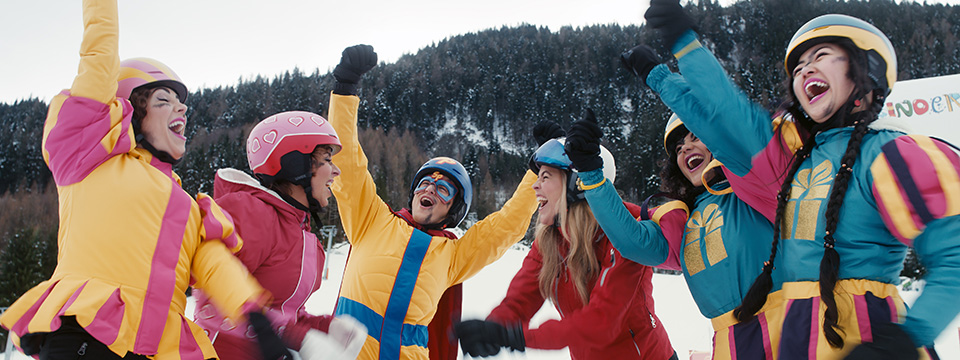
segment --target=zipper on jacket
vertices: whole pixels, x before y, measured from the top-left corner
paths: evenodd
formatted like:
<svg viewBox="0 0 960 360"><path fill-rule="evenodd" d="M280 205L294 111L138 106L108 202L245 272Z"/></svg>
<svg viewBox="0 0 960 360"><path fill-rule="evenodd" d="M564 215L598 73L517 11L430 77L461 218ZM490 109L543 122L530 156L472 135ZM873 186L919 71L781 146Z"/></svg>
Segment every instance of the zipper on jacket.
<svg viewBox="0 0 960 360"><path fill-rule="evenodd" d="M88 345L88 343L87 342L83 342L77 352L80 357L83 357L85 354L86 349Z"/></svg>
<svg viewBox="0 0 960 360"><path fill-rule="evenodd" d="M616 265L616 259L614 249L610 249L610 266L604 269L601 275L600 280L600 286L604 286L603 285L605 281L605 278L610 269Z"/></svg>
<svg viewBox="0 0 960 360"><path fill-rule="evenodd" d="M640 349L639 344L637 344L635 338L635 334L632 329L628 329L629 334L637 352L638 356L642 359L643 359L643 355Z"/></svg>

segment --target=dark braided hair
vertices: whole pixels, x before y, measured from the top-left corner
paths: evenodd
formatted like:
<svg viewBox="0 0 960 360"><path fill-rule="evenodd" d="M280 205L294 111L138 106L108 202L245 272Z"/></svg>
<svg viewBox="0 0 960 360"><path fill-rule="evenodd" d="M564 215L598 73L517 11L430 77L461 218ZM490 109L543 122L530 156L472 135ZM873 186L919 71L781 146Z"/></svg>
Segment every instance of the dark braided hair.
<svg viewBox="0 0 960 360"><path fill-rule="evenodd" d="M791 186L791 181L798 171L801 163L808 157L815 145L814 135L812 133L804 142L803 146L796 152L777 196L778 202L773 232L774 236L769 257L767 261L763 263L763 269L745 295L740 306L734 309L733 315L740 322L745 322L751 319L766 303L767 297L773 286L772 275L773 266L781 236L781 224L784 216L787 200L790 194Z"/></svg>
<svg viewBox="0 0 960 360"><path fill-rule="evenodd" d="M777 197L778 203L774 225L774 238L770 257L764 264L762 272L751 286L739 307L734 310L734 316L741 322L747 321L762 308L773 285L771 275L779 241L783 236L781 227L786 205L789 199L792 181L802 163L816 146L815 135L820 132L831 128L854 125L854 129L841 162L841 167L835 179L828 202L825 215L826 223L824 242L825 251L821 261L819 283L821 298L825 305L825 311L823 329L825 337L832 347L842 348L844 344L838 330L843 331L838 324L839 315L834 292L839 274L839 255L834 248L835 242L834 236L852 169L860 152L860 145L870 123L877 118L882 106L885 94L875 93L869 109L851 115L851 111L859 105L859 100L867 96L873 87L866 70L866 55L850 40L845 38L834 42L847 53L849 61L848 77L855 83L855 89L850 98L832 117L822 124L816 124L804 113L797 102L791 86L792 78L784 82L791 97L785 104L785 111L796 120L802 128L809 130L809 135L795 155Z"/></svg>

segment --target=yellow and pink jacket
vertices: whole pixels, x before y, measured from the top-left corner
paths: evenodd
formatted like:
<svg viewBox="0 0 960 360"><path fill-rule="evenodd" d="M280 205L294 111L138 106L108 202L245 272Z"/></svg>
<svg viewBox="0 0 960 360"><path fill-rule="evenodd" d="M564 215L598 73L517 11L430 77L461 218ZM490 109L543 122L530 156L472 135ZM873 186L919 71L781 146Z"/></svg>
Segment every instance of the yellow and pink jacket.
<svg viewBox="0 0 960 360"><path fill-rule="evenodd" d="M29 354L37 353L44 334L59 329L61 316L73 316L86 331L121 356L129 352L150 356L154 359L209 359L217 356L202 330L183 315L188 285L204 289L228 315L239 316L246 308L256 308L266 301L266 294L230 251L241 247L230 218L211 198L201 193L195 200L183 190L171 165L160 161L135 144L131 123L132 107L127 100L115 98L119 71L117 2L88 0L83 2L85 27L79 72L71 88L60 93L51 102L43 134L43 156L58 186L60 223L58 238L58 265L52 277L23 294L0 318L0 324L11 330L16 345Z"/></svg>
<svg viewBox="0 0 960 360"><path fill-rule="evenodd" d="M358 359L428 359L428 325L434 317L440 297L448 287L461 283L504 254L507 249L523 237L538 206L532 186L537 176L528 171L512 196L501 209L472 226L460 239L429 235L415 228L393 213L386 203L378 197L374 181L367 168L368 162L359 143L357 129L358 97L332 94L328 118L340 137L343 148L332 160L342 171L332 187L345 233L351 245L335 314L349 314L367 326L368 337Z"/></svg>

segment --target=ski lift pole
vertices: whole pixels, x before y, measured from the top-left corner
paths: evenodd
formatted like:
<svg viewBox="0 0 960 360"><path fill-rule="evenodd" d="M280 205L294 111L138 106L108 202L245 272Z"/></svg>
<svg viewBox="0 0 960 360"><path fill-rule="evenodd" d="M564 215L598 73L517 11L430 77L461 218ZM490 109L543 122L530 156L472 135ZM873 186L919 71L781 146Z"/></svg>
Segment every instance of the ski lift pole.
<svg viewBox="0 0 960 360"><path fill-rule="evenodd" d="M325 247L325 252L328 253L332 248L332 240L336 233L336 225L326 225L321 228L321 232L325 235L327 239L327 243ZM328 273L329 261L324 261L324 266L322 272L322 279L324 280L328 279Z"/></svg>
<svg viewBox="0 0 960 360"><path fill-rule="evenodd" d="M6 341L6 345L4 353L4 359L9 360L12 358L13 352L18 351L14 349L11 334L8 330ZM0 316L7 310L7 306L0 309Z"/></svg>

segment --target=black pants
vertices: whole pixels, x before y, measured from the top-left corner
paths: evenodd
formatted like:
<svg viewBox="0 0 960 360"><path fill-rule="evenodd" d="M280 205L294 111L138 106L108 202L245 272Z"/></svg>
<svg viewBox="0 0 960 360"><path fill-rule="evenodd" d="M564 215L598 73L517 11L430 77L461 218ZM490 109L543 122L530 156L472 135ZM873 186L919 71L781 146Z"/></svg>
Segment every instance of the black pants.
<svg viewBox="0 0 960 360"><path fill-rule="evenodd" d="M41 360L66 360L89 359L122 360L147 360L146 356L128 353L123 358L111 351L107 346L90 335L77 323L75 317L61 317L62 324L59 329L51 333L46 334L39 355Z"/></svg>

